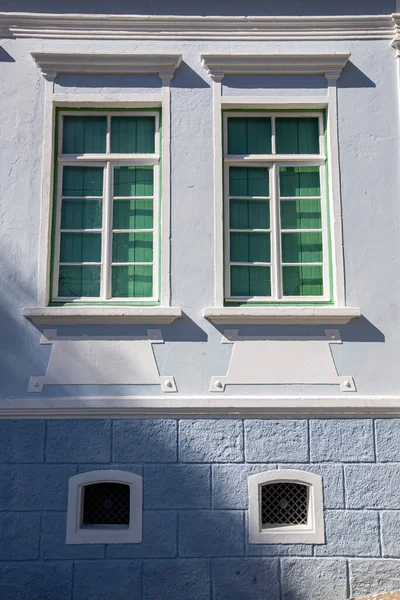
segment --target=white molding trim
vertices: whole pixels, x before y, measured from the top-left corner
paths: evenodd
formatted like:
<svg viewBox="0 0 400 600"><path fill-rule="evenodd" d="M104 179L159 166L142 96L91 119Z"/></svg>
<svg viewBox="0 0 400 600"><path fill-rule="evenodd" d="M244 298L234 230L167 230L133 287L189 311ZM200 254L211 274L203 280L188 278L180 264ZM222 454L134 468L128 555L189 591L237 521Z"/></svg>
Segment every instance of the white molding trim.
<svg viewBox="0 0 400 600"><path fill-rule="evenodd" d="M318 474L292 469L275 470L267 471L249 476L248 481L249 513L249 543L254 544L325 544L323 508L322 477ZM264 485L287 482L308 486L308 513L306 525L276 526L269 528L262 527L261 516L261 489Z"/></svg>
<svg viewBox="0 0 400 600"><path fill-rule="evenodd" d="M0 16L0 32L2 37L56 39L137 39L166 40L170 39L187 40L193 39L250 40L332 40L387 39L394 36L394 23L391 15L309 16L178 16L171 15L159 16L152 15L68 14L57 14L21 12L2 12Z"/></svg>
<svg viewBox="0 0 400 600"><path fill-rule="evenodd" d="M22 419L103 418L271 418L326 418L330 417L351 418L371 417L400 418L400 395L357 395L303 396L299 395L283 396L244 396L239 394L235 396L214 397L208 396L182 396L175 398L160 396L124 396L60 397L9 399L0 400L0 418Z"/></svg>
<svg viewBox="0 0 400 600"><path fill-rule="evenodd" d="M171 80L182 59L181 55L155 54L103 54L89 53L85 54L71 53L33 52L31 55L45 78L53 81L56 76L63 73L86 74L156 74L163 80Z"/></svg>
<svg viewBox="0 0 400 600"><path fill-rule="evenodd" d="M136 544L142 542L143 483L142 476L127 471L111 470L98 470L78 474L69 478L67 523L66 534L66 544L108 544L123 543ZM103 482L114 482L129 485L130 489L130 499L129 524L127 528L105 526L89 527L82 527L82 514L84 503L83 491L85 486Z"/></svg>
<svg viewBox="0 0 400 600"><path fill-rule="evenodd" d="M328 306L280 306L266 307L255 306L253 307L213 307L204 309L204 317L218 325L225 324L315 324L330 324L341 325L346 324L351 320L361 316L361 312L359 308L346 307L344 308Z"/></svg>
<svg viewBox="0 0 400 600"><path fill-rule="evenodd" d="M34 323L39 325L84 324L169 324L182 316L182 312L180 308L164 306L97 306L93 305L89 306L49 307L30 307L22 309L22 315Z"/></svg>
<svg viewBox="0 0 400 600"><path fill-rule="evenodd" d="M212 79L221 80L226 75L323 75L330 80L339 78L342 70L350 58L350 53L342 54L268 54L262 55L238 54L202 55L202 62Z"/></svg>

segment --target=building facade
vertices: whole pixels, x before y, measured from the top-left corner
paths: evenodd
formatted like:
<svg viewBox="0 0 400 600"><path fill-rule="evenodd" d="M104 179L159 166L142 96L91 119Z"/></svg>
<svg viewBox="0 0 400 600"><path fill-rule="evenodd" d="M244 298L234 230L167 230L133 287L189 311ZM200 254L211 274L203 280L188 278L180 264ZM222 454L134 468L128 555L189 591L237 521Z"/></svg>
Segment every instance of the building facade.
<svg viewBox="0 0 400 600"><path fill-rule="evenodd" d="M127 599L154 600L337 600L400 589L400 374L398 354L400 335L399 239L400 81L400 7L394 0L333 2L253 2L246 6L222 2L153 4L71 2L56 9L47 1L13 2L0 3L1 136L0 185L1 226L0 569L1 600Z"/></svg>

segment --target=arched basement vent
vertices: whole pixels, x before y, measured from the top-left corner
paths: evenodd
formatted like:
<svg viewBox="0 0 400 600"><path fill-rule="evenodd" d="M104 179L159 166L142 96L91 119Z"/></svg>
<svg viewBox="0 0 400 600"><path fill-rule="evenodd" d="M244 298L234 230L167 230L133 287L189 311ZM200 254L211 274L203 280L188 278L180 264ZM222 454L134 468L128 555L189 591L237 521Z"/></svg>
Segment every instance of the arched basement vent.
<svg viewBox="0 0 400 600"><path fill-rule="evenodd" d="M324 544L323 500L322 489L322 478L317 474L296 470L273 470L249 476L249 533L250 543L259 544L287 544L291 543L302 544L310 543L317 544Z"/></svg>
<svg viewBox="0 0 400 600"><path fill-rule="evenodd" d="M69 483L66 544L117 543L142 543L142 477L136 474L118 470L99 470L79 474L70 478Z"/></svg>
<svg viewBox="0 0 400 600"><path fill-rule="evenodd" d="M308 486L301 484L286 482L262 485L261 490L261 519L263 527L272 527L280 525L306 525L308 517Z"/></svg>
<svg viewBox="0 0 400 600"><path fill-rule="evenodd" d="M110 525L124 526L129 527L130 499L130 489L129 485L113 482L103 482L84 486L83 493L83 512L82 527Z"/></svg>

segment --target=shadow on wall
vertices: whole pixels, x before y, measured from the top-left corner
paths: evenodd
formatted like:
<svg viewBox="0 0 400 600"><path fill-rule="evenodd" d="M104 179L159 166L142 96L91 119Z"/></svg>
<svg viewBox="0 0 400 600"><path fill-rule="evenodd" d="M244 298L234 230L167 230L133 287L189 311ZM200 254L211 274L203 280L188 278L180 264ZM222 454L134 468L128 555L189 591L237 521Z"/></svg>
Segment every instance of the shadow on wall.
<svg viewBox="0 0 400 600"><path fill-rule="evenodd" d="M111 4L105 0L69 0L68 5L68 12L73 13L131 14L178 15L207 15L218 16L233 15L237 16L248 15L260 16L267 15L275 16L342 15L367 14L389 14L396 11L394 0L340 0L326 0L318 3L314 0L287 0L280 2L273 0L251 0L245 4L240 0L207 0L187 2L183 0L173 0L167 3L161 0L156 3L148 0L138 0L131 2L124 0L116 0ZM7 11L57 13L63 13L66 9L62 3L56 3L52 0L17 0L2 0L1 9Z"/></svg>

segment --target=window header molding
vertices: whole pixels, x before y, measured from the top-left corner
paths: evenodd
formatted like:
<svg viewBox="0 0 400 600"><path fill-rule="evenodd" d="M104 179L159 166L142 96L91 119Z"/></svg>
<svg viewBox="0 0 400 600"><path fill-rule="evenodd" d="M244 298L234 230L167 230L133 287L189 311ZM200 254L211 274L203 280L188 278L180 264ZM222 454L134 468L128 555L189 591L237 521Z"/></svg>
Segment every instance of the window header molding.
<svg viewBox="0 0 400 600"><path fill-rule="evenodd" d="M1 37L56 39L211 39L238 40L300 40L391 39L395 34L395 20L397 15L297 16L196 16L157 15L61 14L50 14L22 12L0 12L0 33Z"/></svg>
<svg viewBox="0 0 400 600"><path fill-rule="evenodd" d="M257 55L241 54L202 55L202 61L210 76L214 80L221 80L227 75L323 75L329 80L335 80L339 78L342 70L350 58L350 54L300 54L294 55L276 54Z"/></svg>
<svg viewBox="0 0 400 600"><path fill-rule="evenodd" d="M161 80L171 80L182 59L181 55L141 54L102 54L90 53L86 54L68 53L30 53L33 58L46 80L53 80L60 74L68 73L79 74L157 74Z"/></svg>

